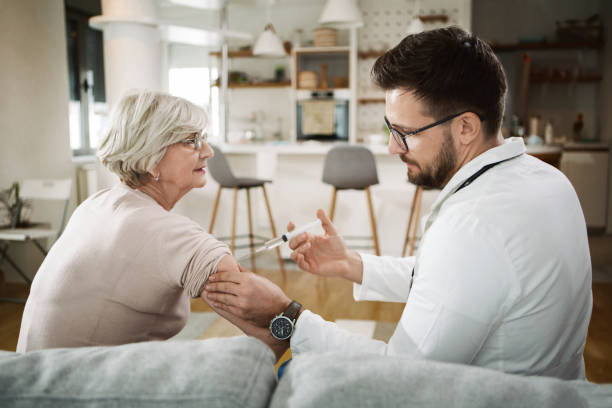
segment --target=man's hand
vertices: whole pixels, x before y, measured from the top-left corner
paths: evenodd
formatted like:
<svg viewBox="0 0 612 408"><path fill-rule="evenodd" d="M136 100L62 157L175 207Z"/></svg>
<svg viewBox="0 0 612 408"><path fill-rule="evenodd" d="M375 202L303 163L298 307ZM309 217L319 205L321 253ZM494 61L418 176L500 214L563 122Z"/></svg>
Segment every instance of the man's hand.
<svg viewBox="0 0 612 408"><path fill-rule="evenodd" d="M343 239L338 233L331 221L322 209L317 210L317 217L321 220L325 235L315 235L305 232L298 235L289 241L289 245L292 250L291 259L298 264L300 268L308 272L318 275L332 277L343 277L357 283L361 283L362 279L362 265L361 258L357 252L353 251L348 251L345 243ZM291 221L288 225L288 231L294 230L295 226Z"/></svg>
<svg viewBox="0 0 612 408"><path fill-rule="evenodd" d="M222 271L210 276L204 288L203 297L213 308L218 309L256 326L268 328L271 320L286 309L291 301L278 286L269 280L246 270L240 266L240 271Z"/></svg>

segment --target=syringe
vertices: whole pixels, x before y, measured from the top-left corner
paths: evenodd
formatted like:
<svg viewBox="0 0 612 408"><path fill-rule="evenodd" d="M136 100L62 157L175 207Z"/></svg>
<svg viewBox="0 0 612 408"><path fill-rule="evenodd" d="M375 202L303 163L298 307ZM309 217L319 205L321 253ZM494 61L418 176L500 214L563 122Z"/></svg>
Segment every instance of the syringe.
<svg viewBox="0 0 612 408"><path fill-rule="evenodd" d="M270 240L265 242L264 245L259 248L254 252L253 256L261 252L268 250L273 249L290 240L295 236L312 228L317 226L321 227L321 220L317 219L317 220L310 223L302 226L284 234L279 237ZM250 258L251 254L248 253L236 258L238 262L240 262Z"/></svg>

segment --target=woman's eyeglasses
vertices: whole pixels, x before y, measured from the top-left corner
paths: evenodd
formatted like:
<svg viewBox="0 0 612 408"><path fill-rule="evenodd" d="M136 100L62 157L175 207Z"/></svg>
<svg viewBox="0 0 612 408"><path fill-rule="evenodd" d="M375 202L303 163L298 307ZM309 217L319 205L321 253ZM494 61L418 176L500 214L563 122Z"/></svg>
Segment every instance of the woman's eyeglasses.
<svg viewBox="0 0 612 408"><path fill-rule="evenodd" d="M390 133L394 138L396 142L399 146L403 146L406 151L409 151L408 146L406 140L409 137L444 123L451 120L460 115L470 111L465 111L459 113L453 114L443 118L440 120L410 132L404 133L397 129L393 128L393 127L385 116L384 117L385 124L387 128ZM481 121L485 120L483 117L477 114Z"/></svg>
<svg viewBox="0 0 612 408"><path fill-rule="evenodd" d="M181 143L189 144L193 145L195 150L199 150L201 149L204 142L206 142L207 138L207 133L202 132L201 134L195 134L190 138L180 141L178 142Z"/></svg>

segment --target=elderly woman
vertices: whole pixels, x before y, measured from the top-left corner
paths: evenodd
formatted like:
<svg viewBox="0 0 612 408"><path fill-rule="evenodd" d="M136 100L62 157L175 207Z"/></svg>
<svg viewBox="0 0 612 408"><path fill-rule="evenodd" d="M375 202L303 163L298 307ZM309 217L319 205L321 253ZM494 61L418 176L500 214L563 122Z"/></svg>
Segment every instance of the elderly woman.
<svg viewBox="0 0 612 408"><path fill-rule="evenodd" d="M214 238L194 221L169 211L190 189L203 187L206 182L206 160L214 155L203 132L207 124L207 116L204 110L183 99L158 92L143 91L125 96L116 106L98 154L103 164L120 177L121 183L92 195L76 209L62 235L54 245L35 276L23 316L17 351L25 351L45 348L108 345L170 338L184 327L190 310L189 297L199 297L209 275L222 270L237 270L237 264L226 245Z"/></svg>

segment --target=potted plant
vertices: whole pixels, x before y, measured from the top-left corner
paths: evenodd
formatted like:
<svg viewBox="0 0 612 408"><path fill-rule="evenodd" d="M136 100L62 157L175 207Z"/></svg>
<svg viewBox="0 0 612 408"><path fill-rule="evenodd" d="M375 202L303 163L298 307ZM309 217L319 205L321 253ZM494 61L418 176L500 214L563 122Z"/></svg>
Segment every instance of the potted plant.
<svg viewBox="0 0 612 408"><path fill-rule="evenodd" d="M10 188L0 191L0 202L5 208L4 213L4 217L0 219L0 224L14 228L23 227L28 225L29 221L24 218L25 209L29 209L30 205L21 198L19 192L19 182L14 182Z"/></svg>

